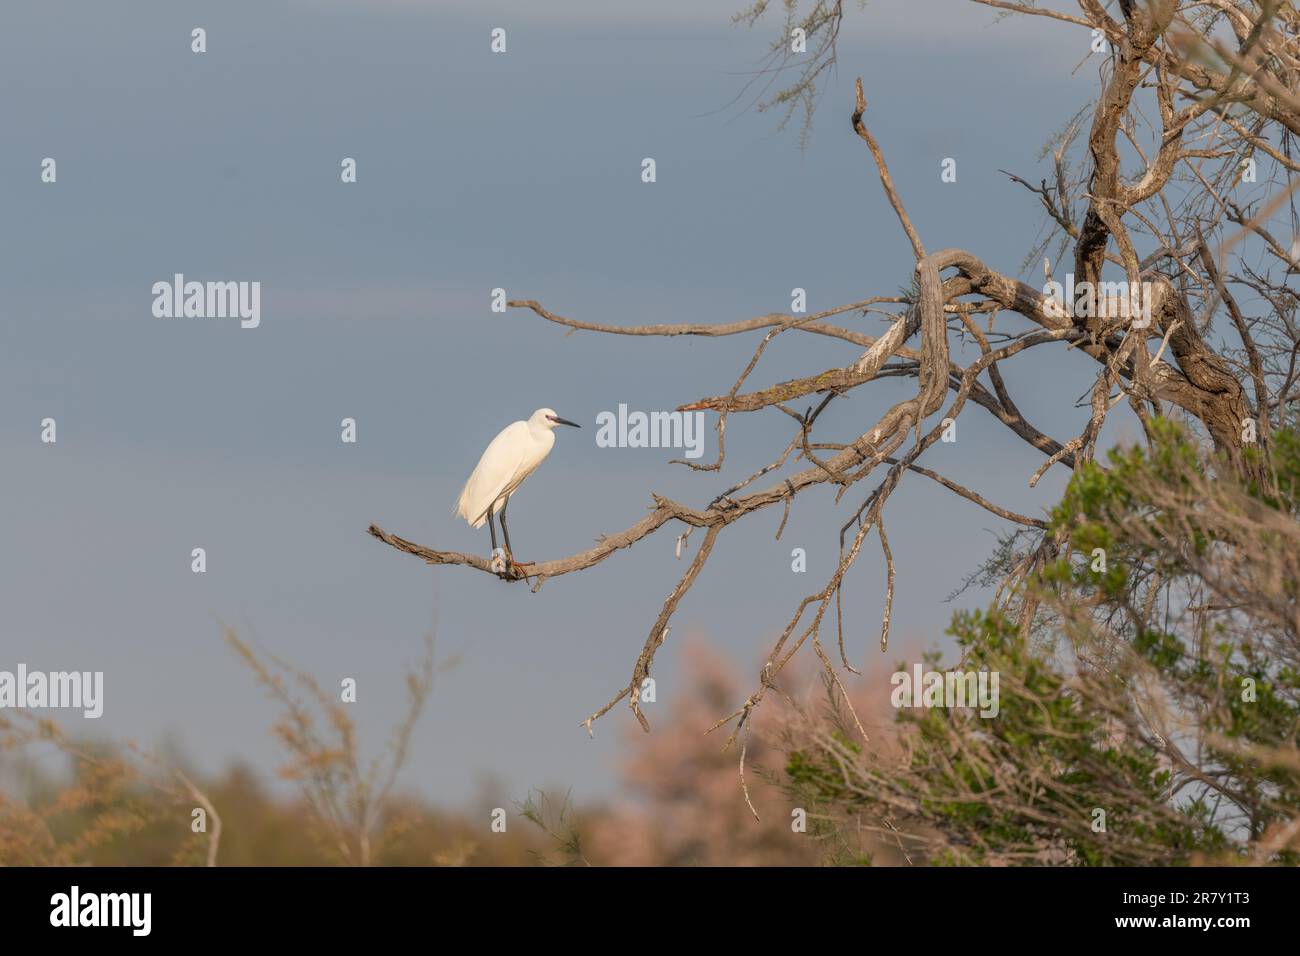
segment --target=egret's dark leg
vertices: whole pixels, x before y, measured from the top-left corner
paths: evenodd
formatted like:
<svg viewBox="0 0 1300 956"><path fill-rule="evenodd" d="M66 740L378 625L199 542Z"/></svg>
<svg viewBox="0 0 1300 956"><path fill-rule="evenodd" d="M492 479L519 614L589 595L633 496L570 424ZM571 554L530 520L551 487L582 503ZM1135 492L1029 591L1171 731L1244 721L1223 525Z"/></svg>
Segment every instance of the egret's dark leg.
<svg viewBox="0 0 1300 956"><path fill-rule="evenodd" d="M487 516L487 522L489 526L491 541L492 553L494 557L497 549L497 545L495 531L495 526L491 509L489 509Z"/></svg>
<svg viewBox="0 0 1300 956"><path fill-rule="evenodd" d="M508 498L503 504L499 516L505 542L505 548L508 560L513 564L513 553L506 523L506 511L508 504Z"/></svg>

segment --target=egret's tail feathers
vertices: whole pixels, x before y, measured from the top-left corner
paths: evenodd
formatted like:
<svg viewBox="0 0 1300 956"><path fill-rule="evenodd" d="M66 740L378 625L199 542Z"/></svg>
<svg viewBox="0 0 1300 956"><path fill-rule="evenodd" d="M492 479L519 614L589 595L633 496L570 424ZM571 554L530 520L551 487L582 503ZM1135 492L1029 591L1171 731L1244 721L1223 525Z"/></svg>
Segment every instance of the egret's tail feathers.
<svg viewBox="0 0 1300 956"><path fill-rule="evenodd" d="M453 510L453 515L458 516L467 521L472 528L476 529L482 527L486 520L486 510L476 514L471 490L472 478L465 485Z"/></svg>

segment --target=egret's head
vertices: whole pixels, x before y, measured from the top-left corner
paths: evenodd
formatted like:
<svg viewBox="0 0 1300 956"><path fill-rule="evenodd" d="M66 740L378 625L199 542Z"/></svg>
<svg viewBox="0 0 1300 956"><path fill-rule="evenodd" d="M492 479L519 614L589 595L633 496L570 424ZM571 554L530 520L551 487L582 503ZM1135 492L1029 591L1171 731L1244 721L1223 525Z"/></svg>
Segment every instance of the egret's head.
<svg viewBox="0 0 1300 956"><path fill-rule="evenodd" d="M542 408L534 412L529 423L550 429L554 429L557 425L565 425L573 427L582 427L576 423L565 419L558 416L554 410L549 408Z"/></svg>

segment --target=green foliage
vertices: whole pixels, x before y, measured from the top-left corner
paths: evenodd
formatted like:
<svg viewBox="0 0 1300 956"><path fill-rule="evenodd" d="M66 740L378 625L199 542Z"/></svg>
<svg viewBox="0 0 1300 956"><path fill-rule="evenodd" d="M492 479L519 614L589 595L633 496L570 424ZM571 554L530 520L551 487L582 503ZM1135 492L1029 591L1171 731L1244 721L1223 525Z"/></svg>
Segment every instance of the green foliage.
<svg viewBox="0 0 1300 956"><path fill-rule="evenodd" d="M1300 813L1300 766L1294 737L1300 722L1300 649L1295 631L1295 551L1300 438L1291 428L1272 434L1253 479L1239 478L1221 460L1203 458L1177 423L1152 421L1150 447L1112 450L1106 463L1080 466L1051 517L1048 538L1056 557L1042 562L1011 605L955 616L952 627L963 671L986 670L1000 675L1000 710L991 720L957 708L902 708L897 716L905 762L892 768L839 726L791 748L785 768L790 791L846 818L876 815L889 828L909 828L932 865L1044 863L1096 866L1250 860L1295 865L1300 857L1269 837ZM1091 826L1096 809L1105 811L1105 830Z"/></svg>

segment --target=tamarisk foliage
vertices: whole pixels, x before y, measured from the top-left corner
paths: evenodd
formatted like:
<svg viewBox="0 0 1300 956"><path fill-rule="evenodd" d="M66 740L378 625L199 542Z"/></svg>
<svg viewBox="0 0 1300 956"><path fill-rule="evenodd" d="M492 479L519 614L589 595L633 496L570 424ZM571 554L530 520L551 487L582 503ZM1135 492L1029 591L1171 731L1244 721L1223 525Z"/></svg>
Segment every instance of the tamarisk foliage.
<svg viewBox="0 0 1300 956"><path fill-rule="evenodd" d="M1300 434L1290 427L1276 433L1271 457L1259 464L1264 483L1237 476L1224 456L1204 459L1181 427L1156 419L1154 447L1114 450L1105 469L1093 462L1079 470L1053 515L1051 532L1062 541L1061 555L1027 580L1016 603L1036 609L1034 627L1022 628L1002 609L957 617L952 628L967 667L1001 673L1001 712L995 721L957 709L899 710L899 739L886 748L863 743L837 712L796 718L786 729L788 786L794 799L815 807L826 846L849 857L861 832L879 834L920 862L997 865L1179 865L1191 863L1300 864L1300 593Z"/></svg>

